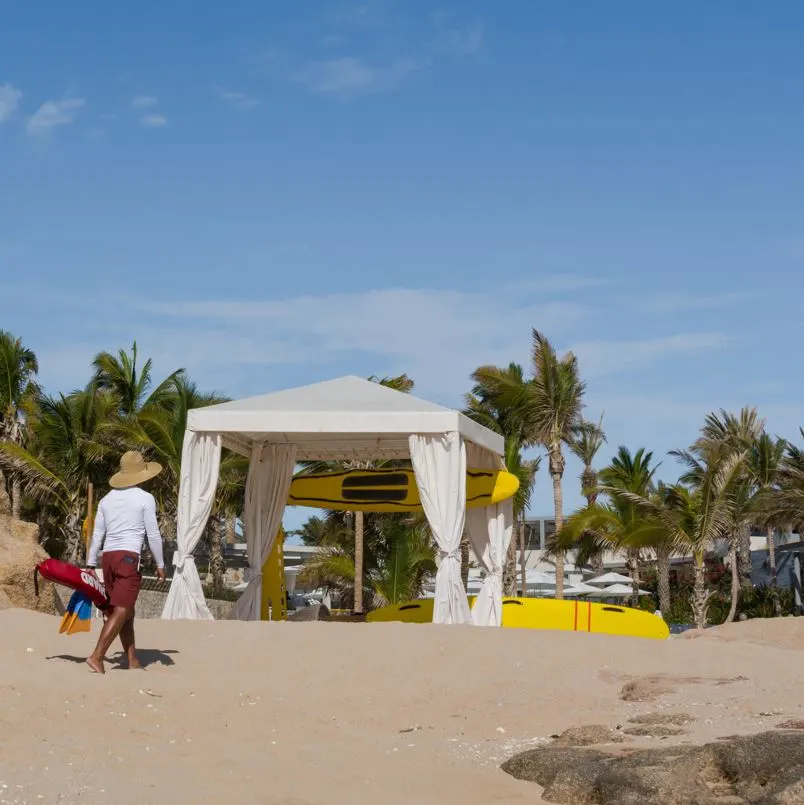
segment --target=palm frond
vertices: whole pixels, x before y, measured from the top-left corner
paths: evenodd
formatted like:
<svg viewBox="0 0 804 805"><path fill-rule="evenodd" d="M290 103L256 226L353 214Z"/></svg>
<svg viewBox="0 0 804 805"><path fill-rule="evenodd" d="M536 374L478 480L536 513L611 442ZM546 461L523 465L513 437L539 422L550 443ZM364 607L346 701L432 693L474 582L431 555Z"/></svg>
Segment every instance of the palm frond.
<svg viewBox="0 0 804 805"><path fill-rule="evenodd" d="M13 443L0 441L0 469L5 473L12 473L19 479L25 494L38 504L54 504L66 513L70 504L70 492L64 481L27 450Z"/></svg>

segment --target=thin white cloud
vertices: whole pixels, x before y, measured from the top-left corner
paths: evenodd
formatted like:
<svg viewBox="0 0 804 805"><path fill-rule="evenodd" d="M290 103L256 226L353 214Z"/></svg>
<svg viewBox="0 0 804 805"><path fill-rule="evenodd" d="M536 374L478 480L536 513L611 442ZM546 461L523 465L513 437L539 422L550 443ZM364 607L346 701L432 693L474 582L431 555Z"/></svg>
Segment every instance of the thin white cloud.
<svg viewBox="0 0 804 805"><path fill-rule="evenodd" d="M580 291L602 287L608 284L608 280L598 277L590 277L568 274L555 274L551 275L537 276L524 280L514 282L506 285L509 290L525 293L532 292L536 293L555 294Z"/></svg>
<svg viewBox="0 0 804 805"><path fill-rule="evenodd" d="M640 366L649 365L669 355L686 354L725 348L731 343L730 337L722 333L712 332L678 334L661 338L626 341L587 341L577 343L569 348L577 355L584 377L594 377L627 370Z"/></svg>
<svg viewBox="0 0 804 805"><path fill-rule="evenodd" d="M476 57L484 48L484 28L478 23L466 26L440 27L434 38L433 49L438 53L448 56L460 58Z"/></svg>
<svg viewBox="0 0 804 805"><path fill-rule="evenodd" d="M295 73L295 80L312 93L344 97L390 91L397 88L409 77L426 67L426 61L414 59L398 59L386 64L372 65L358 57L345 57L336 59L311 63Z"/></svg>
<svg viewBox="0 0 804 805"><path fill-rule="evenodd" d="M83 98L68 98L58 101L48 101L42 104L29 120L26 127L29 134L36 136L45 134L59 127L71 125L80 111L86 104Z"/></svg>
<svg viewBox="0 0 804 805"><path fill-rule="evenodd" d="M284 76L315 94L345 97L383 93L397 90L414 76L433 69L443 62L477 56L484 47L484 30L479 22L468 24L457 15L438 12L421 17L412 15L404 4L387 0L368 0L364 2L342 4L328 10L323 16L324 32L318 39L329 53L336 45L343 51L338 58L312 59L297 69L284 71Z"/></svg>
<svg viewBox="0 0 804 805"><path fill-rule="evenodd" d="M164 115L155 113L155 114L146 115L140 119L141 125L151 128L157 128L166 126L168 121Z"/></svg>
<svg viewBox="0 0 804 805"><path fill-rule="evenodd" d="M671 312L684 311L728 309L738 307L756 300L759 292L735 292L709 293L672 293L662 294L648 300L648 306L654 309Z"/></svg>
<svg viewBox="0 0 804 805"><path fill-rule="evenodd" d="M323 366L344 361L356 367L366 365L383 372L406 371L414 375L423 388L446 395L465 388L468 375L479 363L507 363L513 359L526 362L532 325L563 336L587 314L586 308L571 301L522 304L514 295L499 291L496 295L421 289L389 289L260 301L244 300L154 301L123 299L109 304L120 311L120 320L136 322L146 315L157 323L152 326L154 342L162 354L167 348L181 364L191 366L190 353L207 369L218 359L222 368L243 364L305 366Z"/></svg>
<svg viewBox="0 0 804 805"><path fill-rule="evenodd" d="M392 13L393 0L364 0L363 2L341 3L326 10L323 15L323 20L326 25L339 29L375 30L386 27L398 21L398 17Z"/></svg>
<svg viewBox="0 0 804 805"><path fill-rule="evenodd" d="M239 108L250 108L260 105L260 100L249 94L244 92L224 90L218 87L213 87L213 90L219 99Z"/></svg>
<svg viewBox="0 0 804 805"><path fill-rule="evenodd" d="M621 415L612 409L634 411L596 392L600 376L617 374L634 381L617 379L618 394L645 393L645 377L660 364L670 376L677 376L686 361L697 354L721 351L732 342L720 333L684 333L661 338L624 341L606 339L577 341L574 335L598 331L601 323L592 319L595 307L581 301L586 294L562 301L540 293L535 301L505 286L489 292L400 288L350 293L309 295L280 299L199 299L192 301L108 295L92 300L93 334L89 341L79 325L87 304L81 297L71 298L66 306L62 293L49 302L58 313L61 330L72 332L72 340L42 351L42 381L52 389L55 377L75 383L89 371L87 355L136 338L142 350L155 357L157 373L166 373L181 365L206 386L212 383L234 394L243 393L242 378L256 375L322 378L338 373L393 374L407 371L416 381L420 394L450 405L460 405L472 371L480 364L506 365L513 359L529 370L532 327L544 331L563 353L568 345L578 355L582 377L590 380L589 404L595 416L605 407L607 420ZM683 411L685 419L700 419L700 404ZM642 412L653 423L657 412Z"/></svg>
<svg viewBox="0 0 804 805"><path fill-rule="evenodd" d="M0 84L0 125L6 122L15 112L23 96L23 92L10 83Z"/></svg>
<svg viewBox="0 0 804 805"><path fill-rule="evenodd" d="M140 95L132 99L131 106L134 109L146 109L157 105L158 101L154 96Z"/></svg>

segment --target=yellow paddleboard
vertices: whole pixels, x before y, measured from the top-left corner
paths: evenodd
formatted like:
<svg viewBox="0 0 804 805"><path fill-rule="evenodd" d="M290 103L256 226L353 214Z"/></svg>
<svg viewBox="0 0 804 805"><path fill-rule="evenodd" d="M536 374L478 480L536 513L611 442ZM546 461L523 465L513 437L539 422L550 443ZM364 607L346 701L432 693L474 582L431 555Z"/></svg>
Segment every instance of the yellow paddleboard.
<svg viewBox="0 0 804 805"><path fill-rule="evenodd" d="M341 472L299 475L293 479L290 488L288 505L343 511L388 512L408 512L422 509L413 469L380 469L376 470L354 470ZM513 496L520 486L516 475L500 470L467 469L466 478L467 508L486 506L503 501Z"/></svg>
<svg viewBox="0 0 804 805"><path fill-rule="evenodd" d="M588 632L666 640L671 632L662 618L649 612L628 607L583 601L540 598L522 598L504 597L502 627ZM386 622L431 623L433 614L433 599L422 599L371 611L366 618L367 622ZM469 598L470 607L474 600L473 596Z"/></svg>

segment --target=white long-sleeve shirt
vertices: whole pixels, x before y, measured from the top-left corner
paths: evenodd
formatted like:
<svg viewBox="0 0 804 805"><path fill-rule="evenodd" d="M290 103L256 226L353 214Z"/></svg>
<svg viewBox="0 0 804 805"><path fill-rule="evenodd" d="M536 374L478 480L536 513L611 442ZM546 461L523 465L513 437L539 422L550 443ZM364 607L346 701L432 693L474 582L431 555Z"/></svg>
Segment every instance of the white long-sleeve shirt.
<svg viewBox="0 0 804 805"><path fill-rule="evenodd" d="M103 544L104 551L128 551L140 554L146 537L158 568L164 567L161 533L158 526L155 499L151 494L137 487L132 487L125 489L114 489L101 499L98 506L87 564L91 567L96 567L99 550Z"/></svg>

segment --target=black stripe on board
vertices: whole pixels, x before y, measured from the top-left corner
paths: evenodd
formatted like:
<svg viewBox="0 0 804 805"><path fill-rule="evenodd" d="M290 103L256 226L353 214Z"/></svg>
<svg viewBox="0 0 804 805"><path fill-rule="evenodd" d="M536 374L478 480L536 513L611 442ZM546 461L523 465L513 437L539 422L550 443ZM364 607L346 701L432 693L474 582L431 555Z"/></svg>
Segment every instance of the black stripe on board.
<svg viewBox="0 0 804 805"><path fill-rule="evenodd" d="M319 508L325 509L342 510L348 510L348 506L343 498L339 499L318 498L305 496L296 496L290 495L288 501L288 505L300 505L309 506L313 503ZM414 510L421 507L421 503L404 503L403 499L391 501L386 498L385 502L408 509ZM366 500L365 504L373 504L382 503L382 500ZM361 500L351 499L349 502L357 504L361 504Z"/></svg>
<svg viewBox="0 0 804 805"><path fill-rule="evenodd" d="M407 497L407 489L401 489L397 490L391 489L343 489L342 493L344 501L374 503L394 503L403 502Z"/></svg>
<svg viewBox="0 0 804 805"><path fill-rule="evenodd" d="M398 486L407 489L408 485L408 476L403 473L396 473L392 474L385 473L376 475L368 474L363 474L345 477L342 482L342 487L344 490L348 488L363 487Z"/></svg>

